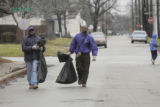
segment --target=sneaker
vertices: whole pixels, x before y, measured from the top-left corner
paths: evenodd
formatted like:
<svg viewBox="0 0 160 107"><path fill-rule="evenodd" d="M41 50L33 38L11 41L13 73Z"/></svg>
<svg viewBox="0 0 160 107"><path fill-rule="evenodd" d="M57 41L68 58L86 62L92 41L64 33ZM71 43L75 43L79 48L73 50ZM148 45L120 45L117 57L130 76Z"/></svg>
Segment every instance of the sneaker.
<svg viewBox="0 0 160 107"><path fill-rule="evenodd" d="M29 89L33 89L33 86L31 85L30 84Z"/></svg>
<svg viewBox="0 0 160 107"><path fill-rule="evenodd" d="M81 85L82 83L82 81L80 80L78 80L78 85Z"/></svg>
<svg viewBox="0 0 160 107"><path fill-rule="evenodd" d="M33 89L37 89L38 87L38 85L36 83L33 87Z"/></svg>
<svg viewBox="0 0 160 107"><path fill-rule="evenodd" d="M152 58L151 61L153 66L155 63L155 62Z"/></svg>
<svg viewBox="0 0 160 107"><path fill-rule="evenodd" d="M82 87L86 87L86 84L82 84Z"/></svg>

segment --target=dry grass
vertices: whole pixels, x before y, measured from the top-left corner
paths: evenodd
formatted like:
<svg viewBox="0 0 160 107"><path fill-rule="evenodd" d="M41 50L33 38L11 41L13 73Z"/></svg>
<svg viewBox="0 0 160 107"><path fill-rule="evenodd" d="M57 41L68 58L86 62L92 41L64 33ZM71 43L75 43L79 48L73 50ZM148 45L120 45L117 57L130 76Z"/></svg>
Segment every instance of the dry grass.
<svg viewBox="0 0 160 107"><path fill-rule="evenodd" d="M68 48L70 44L72 39L70 38L61 38L63 39L58 38L54 40L47 40L46 47L45 57L46 56L56 56L57 52L58 51L67 52L68 50ZM23 53L22 51L21 44L0 44L0 56L16 57L23 57Z"/></svg>

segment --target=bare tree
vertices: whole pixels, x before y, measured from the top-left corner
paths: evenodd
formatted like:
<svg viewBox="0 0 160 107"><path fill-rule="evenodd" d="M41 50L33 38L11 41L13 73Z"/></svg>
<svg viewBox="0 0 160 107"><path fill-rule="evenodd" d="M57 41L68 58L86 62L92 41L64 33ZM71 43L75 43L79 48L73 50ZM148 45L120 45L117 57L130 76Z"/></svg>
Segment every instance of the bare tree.
<svg viewBox="0 0 160 107"><path fill-rule="evenodd" d="M26 4L31 4L32 0L1 0L0 3L0 13L8 15L12 15L13 18L17 26L18 26L18 22L16 18L14 13L15 13L14 9L17 8L28 8L25 6L29 6ZM25 16L26 15L30 12L24 11L19 11L21 12L17 12L17 14L24 18Z"/></svg>
<svg viewBox="0 0 160 107"><path fill-rule="evenodd" d="M91 18L93 25L94 29L93 27L93 31L97 31L99 19L103 14L104 16L104 13L110 12L110 10L114 8L114 7L117 2L117 0L87 0L83 1L85 0L80 0L80 3L83 5L87 6L89 10Z"/></svg>
<svg viewBox="0 0 160 107"><path fill-rule="evenodd" d="M38 0L34 0L35 5L34 5L38 14L41 15L45 16L46 17L52 18L52 16L56 15L58 22L59 30L59 34L62 35L62 18L64 22L64 26L63 26L65 31L65 35L67 35L67 24L66 20L69 14L67 16L67 12L71 13L76 11L78 9L74 8L78 5L77 4L75 1L69 0L44 0L46 1L42 0L40 1Z"/></svg>
<svg viewBox="0 0 160 107"><path fill-rule="evenodd" d="M59 34L62 35L62 21L61 23L63 11L61 6L60 5L62 2L62 0L44 0L46 1L42 0L35 0L34 2L34 6L36 11L39 16L44 16L44 18L48 18L52 19L53 16L56 15L58 22L59 30Z"/></svg>
<svg viewBox="0 0 160 107"><path fill-rule="evenodd" d="M114 15L113 29L113 32L120 33L125 33L129 31L129 28L131 28L132 24L127 22L131 22L131 16L128 14L124 15L120 15L116 14L117 15Z"/></svg>

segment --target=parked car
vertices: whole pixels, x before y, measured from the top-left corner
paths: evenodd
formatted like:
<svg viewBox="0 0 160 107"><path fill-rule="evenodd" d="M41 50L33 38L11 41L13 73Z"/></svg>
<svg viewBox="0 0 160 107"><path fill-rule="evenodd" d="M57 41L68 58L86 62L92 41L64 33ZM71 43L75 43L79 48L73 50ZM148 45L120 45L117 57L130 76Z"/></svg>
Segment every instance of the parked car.
<svg viewBox="0 0 160 107"><path fill-rule="evenodd" d="M105 34L102 32L95 32L91 33L91 35L94 39L98 47L99 46L105 46L103 47L107 48L107 40Z"/></svg>
<svg viewBox="0 0 160 107"><path fill-rule="evenodd" d="M132 34L131 39L131 43L134 43L136 41L140 42L144 42L147 43L148 36L146 32L144 31L134 31Z"/></svg>

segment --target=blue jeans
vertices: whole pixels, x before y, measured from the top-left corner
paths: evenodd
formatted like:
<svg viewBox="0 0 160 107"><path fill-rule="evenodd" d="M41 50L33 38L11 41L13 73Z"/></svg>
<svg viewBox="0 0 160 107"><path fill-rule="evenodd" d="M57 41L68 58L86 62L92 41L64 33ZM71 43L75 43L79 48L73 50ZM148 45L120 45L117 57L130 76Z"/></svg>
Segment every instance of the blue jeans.
<svg viewBox="0 0 160 107"><path fill-rule="evenodd" d="M38 84L37 75L38 61L39 60L34 60L30 62L26 62L27 72L27 76L29 78L27 78L30 86L31 84L32 86L36 84Z"/></svg>
<svg viewBox="0 0 160 107"><path fill-rule="evenodd" d="M158 55L157 52L157 50L153 51L151 51L153 61L154 60L155 61Z"/></svg>

